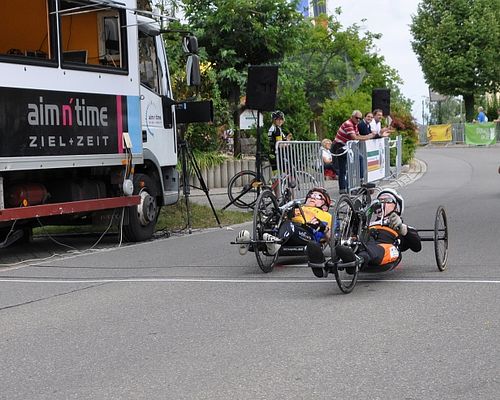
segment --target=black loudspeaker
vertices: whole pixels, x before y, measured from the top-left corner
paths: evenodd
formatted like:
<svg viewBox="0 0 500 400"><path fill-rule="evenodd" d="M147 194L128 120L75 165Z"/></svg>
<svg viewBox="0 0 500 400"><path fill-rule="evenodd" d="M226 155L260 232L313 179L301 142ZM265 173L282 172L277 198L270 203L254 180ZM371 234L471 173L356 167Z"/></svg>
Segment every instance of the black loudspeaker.
<svg viewBox="0 0 500 400"><path fill-rule="evenodd" d="M372 111L376 109L382 109L384 116L390 116L390 89L380 88L378 89L372 89Z"/></svg>
<svg viewBox="0 0 500 400"><path fill-rule="evenodd" d="M248 70L248 75L246 97L246 104L245 102L246 108L261 111L274 111L276 104L276 97L278 73L278 66L250 66Z"/></svg>
<svg viewBox="0 0 500 400"><path fill-rule="evenodd" d="M189 101L176 103L175 107L176 119L176 123L190 123L194 122L203 123L208 123L213 122L214 118L213 104L212 100L206 100L202 101Z"/></svg>

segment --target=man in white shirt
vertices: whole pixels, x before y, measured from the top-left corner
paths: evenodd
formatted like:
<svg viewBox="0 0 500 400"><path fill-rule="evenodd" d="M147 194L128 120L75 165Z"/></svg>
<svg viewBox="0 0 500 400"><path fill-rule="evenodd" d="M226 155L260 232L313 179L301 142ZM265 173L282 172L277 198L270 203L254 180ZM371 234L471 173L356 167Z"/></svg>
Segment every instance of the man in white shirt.
<svg viewBox="0 0 500 400"><path fill-rule="evenodd" d="M388 127L382 128L381 125L381 120L383 117L383 111L380 109L377 109L373 110L373 118L371 122L370 121L371 132L377 135L375 136L378 137L382 137L389 136L392 131L392 128Z"/></svg>

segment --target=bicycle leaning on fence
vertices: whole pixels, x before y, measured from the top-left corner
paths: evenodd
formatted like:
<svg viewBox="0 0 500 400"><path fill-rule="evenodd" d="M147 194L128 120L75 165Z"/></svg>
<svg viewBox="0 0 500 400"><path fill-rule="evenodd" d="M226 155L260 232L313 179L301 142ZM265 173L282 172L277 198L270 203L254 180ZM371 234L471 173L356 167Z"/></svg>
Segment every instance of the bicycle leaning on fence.
<svg viewBox="0 0 500 400"><path fill-rule="evenodd" d="M278 201L280 206L290 201L294 198L295 191L300 191L305 188L317 186L317 181L314 176L307 172L298 170L291 171L288 173L283 173L279 176L275 175L270 178L270 182L268 185L265 178L270 170L270 166L265 166L261 175L261 180L257 179L257 173L252 170L243 170L235 174L228 182L228 196L231 202L221 209L224 210L232 204L240 208L253 208L257 200L259 193L264 189L270 189L273 193L278 194Z"/></svg>

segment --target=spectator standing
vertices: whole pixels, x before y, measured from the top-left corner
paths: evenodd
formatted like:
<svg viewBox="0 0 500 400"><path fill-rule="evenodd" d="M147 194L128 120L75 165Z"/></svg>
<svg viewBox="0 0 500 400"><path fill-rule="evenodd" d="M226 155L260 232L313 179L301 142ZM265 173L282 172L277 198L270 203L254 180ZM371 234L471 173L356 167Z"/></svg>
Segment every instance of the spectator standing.
<svg viewBox="0 0 500 400"><path fill-rule="evenodd" d="M372 122L373 118L373 113L371 112L367 112L364 117L360 122L358 125L358 130L360 135L367 135L371 133L371 127L370 123Z"/></svg>
<svg viewBox="0 0 500 400"><path fill-rule="evenodd" d="M392 131L392 129L388 127L382 128L381 123L382 118L383 120L383 111L380 109L376 109L372 111L373 118L371 122L370 121L371 132L379 136L376 137L381 137L388 136Z"/></svg>
<svg viewBox="0 0 500 400"><path fill-rule="evenodd" d="M497 118L494 120L492 121L498 124L499 122L500 124L500 108L498 108L497 111Z"/></svg>
<svg viewBox="0 0 500 400"><path fill-rule="evenodd" d="M489 121L484 111L483 107L478 107L478 114L474 122L484 123Z"/></svg>
<svg viewBox="0 0 500 400"><path fill-rule="evenodd" d="M342 154L344 151L345 151L344 147L349 140L369 140L375 138L375 134L371 133L367 135L360 135L358 129L358 124L362 117L362 113L358 110L354 110L350 118L343 123L342 123L337 132L334 140L333 153L342 155L337 156L338 172L337 170L340 194L347 193L348 188L347 173L347 154Z"/></svg>
<svg viewBox="0 0 500 400"><path fill-rule="evenodd" d="M364 118L359 122L358 127L359 134L364 136L372 133L370 123L372 122L373 118L373 113L371 112L367 112ZM365 154L360 153L360 175L361 179L365 179L365 167L364 169L365 161Z"/></svg>
<svg viewBox="0 0 500 400"><path fill-rule="evenodd" d="M285 121L285 117L282 111L277 110L271 114L272 120L272 124L268 131L269 149L269 160L271 167L273 175L277 173L276 143L277 141L291 140L293 135L289 134L285 136L282 127Z"/></svg>

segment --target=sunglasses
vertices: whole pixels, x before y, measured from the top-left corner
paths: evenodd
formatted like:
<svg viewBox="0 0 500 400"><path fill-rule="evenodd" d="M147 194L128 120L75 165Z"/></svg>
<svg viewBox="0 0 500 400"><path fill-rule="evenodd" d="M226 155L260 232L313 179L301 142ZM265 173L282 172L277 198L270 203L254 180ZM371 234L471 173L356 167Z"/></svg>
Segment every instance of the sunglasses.
<svg viewBox="0 0 500 400"><path fill-rule="evenodd" d="M318 193L313 193L309 195L308 198L311 198L317 200L321 200L325 201L325 200L324 196Z"/></svg>
<svg viewBox="0 0 500 400"><path fill-rule="evenodd" d="M385 204L396 204L396 201L394 199L390 198L379 198L380 203Z"/></svg>

